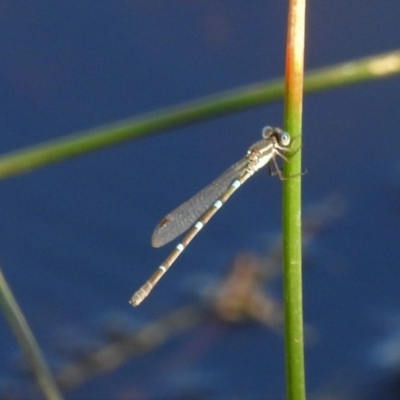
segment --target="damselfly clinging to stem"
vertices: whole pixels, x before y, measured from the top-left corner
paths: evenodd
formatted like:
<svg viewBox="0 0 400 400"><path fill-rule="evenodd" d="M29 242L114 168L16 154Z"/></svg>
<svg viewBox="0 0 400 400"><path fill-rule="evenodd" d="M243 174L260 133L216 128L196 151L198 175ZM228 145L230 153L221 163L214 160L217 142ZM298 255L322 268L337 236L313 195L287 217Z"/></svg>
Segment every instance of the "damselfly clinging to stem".
<svg viewBox="0 0 400 400"><path fill-rule="evenodd" d="M160 247L168 243L183 233L192 226L189 232L176 247L163 263L139 290L135 292L130 301L133 306L137 306L146 298L157 283L201 229L223 205L235 191L257 171L272 161L276 173L281 177L281 173L276 160L276 155L286 160L286 158L282 153L290 150L291 139L288 133L279 128L265 127L262 132L263 139L251 146L244 158L235 164L208 186L163 218L155 230L152 237L152 246Z"/></svg>

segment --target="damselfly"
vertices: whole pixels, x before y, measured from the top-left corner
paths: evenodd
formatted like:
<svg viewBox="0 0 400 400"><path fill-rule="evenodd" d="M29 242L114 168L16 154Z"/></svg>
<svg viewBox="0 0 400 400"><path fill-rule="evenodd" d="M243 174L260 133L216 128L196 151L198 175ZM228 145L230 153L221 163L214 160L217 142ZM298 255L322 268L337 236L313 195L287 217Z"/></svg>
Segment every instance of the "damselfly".
<svg viewBox="0 0 400 400"><path fill-rule="evenodd" d="M152 246L160 247L168 243L183 233L193 225L188 233L167 258L147 281L130 299L130 304L137 306L147 297L156 284L172 265L179 256L197 234L237 189L251 177L257 171L272 161L276 173L281 177L281 173L276 160L276 155L286 160L286 158L282 153L290 150L291 137L288 133L279 128L265 127L262 131L262 139L251 146L244 158L235 164L208 186L163 218L152 235Z"/></svg>

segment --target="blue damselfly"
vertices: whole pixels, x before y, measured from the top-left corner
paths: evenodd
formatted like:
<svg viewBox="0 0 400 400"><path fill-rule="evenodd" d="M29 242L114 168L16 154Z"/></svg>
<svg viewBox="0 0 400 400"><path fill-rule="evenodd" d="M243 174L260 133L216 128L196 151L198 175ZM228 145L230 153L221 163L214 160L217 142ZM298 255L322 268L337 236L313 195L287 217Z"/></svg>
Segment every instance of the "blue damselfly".
<svg viewBox="0 0 400 400"><path fill-rule="evenodd" d="M149 294L156 284L167 271L191 241L203 227L225 203L236 190L256 172L272 161L276 173L281 177L281 172L277 164L276 155L286 160L286 158L282 153L290 150L291 139L288 133L279 128L265 127L262 131L262 139L250 147L245 157L234 165L208 186L163 218L156 228L152 236L152 246L160 247L170 242L183 233L192 226L188 233L167 258L141 288L130 298L130 303L134 306L139 305Z"/></svg>

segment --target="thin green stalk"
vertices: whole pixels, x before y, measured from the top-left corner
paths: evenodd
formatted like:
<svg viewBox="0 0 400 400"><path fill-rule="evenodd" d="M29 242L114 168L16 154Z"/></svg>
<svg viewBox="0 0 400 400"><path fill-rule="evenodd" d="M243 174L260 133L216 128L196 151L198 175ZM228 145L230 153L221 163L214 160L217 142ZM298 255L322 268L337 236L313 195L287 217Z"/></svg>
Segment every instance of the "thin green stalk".
<svg viewBox="0 0 400 400"><path fill-rule="evenodd" d="M112 124L88 130L19 150L0 156L0 179L4 179L42 167L81 155L159 132L187 125L255 107L282 99L284 92L284 81L280 79L251 85L196 100L179 105L141 115L137 117ZM305 92L311 93L371 80L384 78L400 73L400 50L368 57L309 72L305 81Z"/></svg>
<svg viewBox="0 0 400 400"><path fill-rule="evenodd" d="M48 367L30 328L19 307L16 300L13 295L0 268L0 306L16 338L24 353L25 357L32 372L36 378L38 385L44 396L48 400L62 400L62 396Z"/></svg>
<svg viewBox="0 0 400 400"><path fill-rule="evenodd" d="M290 177L284 182L283 195L283 244L284 272L283 276L284 284L285 332L285 354L287 399L292 400L304 400L306 395L305 384L303 321L302 294L302 256L301 223L301 165L303 82L305 19L306 0L289 0L288 34L286 54L286 81L285 104L285 128L294 139L291 159L285 166L285 176Z"/></svg>

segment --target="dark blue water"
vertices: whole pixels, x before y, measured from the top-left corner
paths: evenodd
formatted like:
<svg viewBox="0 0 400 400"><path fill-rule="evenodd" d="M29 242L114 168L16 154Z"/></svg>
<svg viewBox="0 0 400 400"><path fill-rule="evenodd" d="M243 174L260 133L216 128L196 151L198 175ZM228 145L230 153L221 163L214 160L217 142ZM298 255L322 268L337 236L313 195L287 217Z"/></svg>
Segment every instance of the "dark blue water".
<svg viewBox="0 0 400 400"><path fill-rule="evenodd" d="M188 301L188 284L203 274L218 278L237 252L254 248L261 238L280 230L280 182L260 174L247 184L194 242L140 309L131 309L126 302L171 249L151 249L151 232L161 218L244 155L249 145L259 139L260 130L265 124L282 125L282 104L265 107L145 139L60 164L3 182L0 188L0 263L50 363L57 368L68 361L55 348L66 334L73 344L86 346L98 342L100 321L110 314L122 315L134 325L144 323ZM286 2L244 1L92 1L64 3L32 0L28 2L2 1L0 8L0 120L2 153L216 92L283 75ZM399 110L400 77L308 96L304 108L304 164L309 173L304 177L304 204L321 201L330 193L339 193L348 201L349 209L316 239L305 261L305 320L316 330L318 338L307 352L307 376L309 392L364 393L366 386L390 377L388 363L380 362L379 344L398 327L400 267L400 115ZM71 399L151 398L282 398L284 390L282 337L256 324L234 326L209 323L176 338L150 354L136 358L115 371L88 382L66 396ZM308 12L307 69L315 68L398 48L398 18L400 5L397 1L337 2L311 2ZM1 386L27 385L27 381L18 371L21 353L4 320L0 328Z"/></svg>

